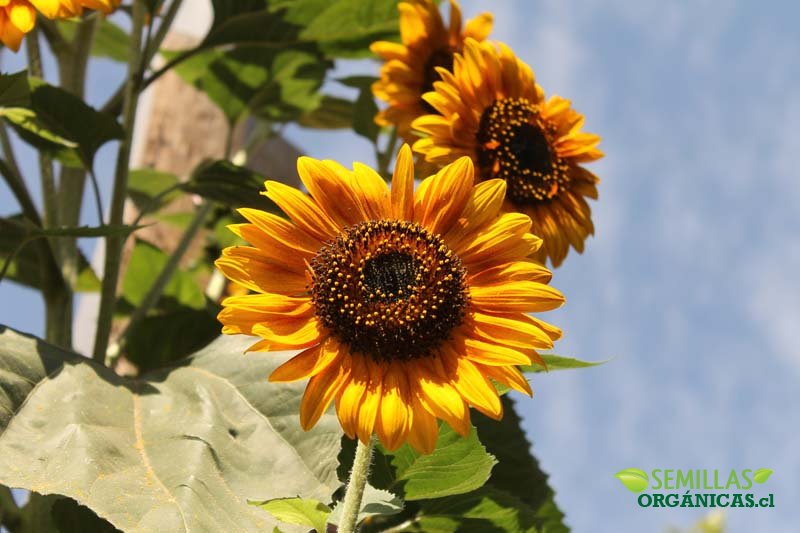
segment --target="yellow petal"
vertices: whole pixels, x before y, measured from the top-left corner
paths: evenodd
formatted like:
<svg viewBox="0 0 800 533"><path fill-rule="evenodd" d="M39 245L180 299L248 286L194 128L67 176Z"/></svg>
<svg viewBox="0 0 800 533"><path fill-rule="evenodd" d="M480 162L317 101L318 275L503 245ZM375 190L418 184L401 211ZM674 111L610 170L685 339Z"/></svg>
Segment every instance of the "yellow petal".
<svg viewBox="0 0 800 533"><path fill-rule="evenodd" d="M544 349L549 349L553 348L553 342L549 335L530 320L528 316L522 313L516 313L512 315L492 315L476 312L472 316L474 327L474 334L488 341L494 341L509 346L525 349L529 348Z"/></svg>
<svg viewBox="0 0 800 533"><path fill-rule="evenodd" d="M502 418L503 410L499 397L495 388L466 357L456 354L450 350L445 350L445 354L455 363L456 369L453 379L454 385L463 398L478 410L491 418L498 420Z"/></svg>
<svg viewBox="0 0 800 533"><path fill-rule="evenodd" d="M470 37L482 42L488 37L492 30L493 24L493 14L486 12L488 13L483 13L468 21L464 30L464 37Z"/></svg>
<svg viewBox="0 0 800 533"><path fill-rule="evenodd" d="M301 402L300 411L300 418L301 426L305 431L314 426L336 396L339 390L349 376L349 364L332 365L320 373L311 378L307 386Z"/></svg>
<svg viewBox="0 0 800 533"><path fill-rule="evenodd" d="M463 157L439 171L436 175L425 180L415 195L414 210L414 220L419 222L434 234L443 234L447 232L456 220L460 217L469 198L472 189L474 176L474 168L471 159L467 157Z"/></svg>
<svg viewBox="0 0 800 533"><path fill-rule="evenodd" d="M522 374L517 367L511 366L492 366L482 365L478 363L474 363L477 369L484 375L500 383L529 396L533 395L529 382Z"/></svg>
<svg viewBox="0 0 800 533"><path fill-rule="evenodd" d="M369 381L363 395L360 408L358 414L358 419L356 431L359 439L362 443L366 444L370 441L379 411L382 395L383 367L379 364L369 359L365 359Z"/></svg>
<svg viewBox="0 0 800 533"><path fill-rule="evenodd" d="M7 10L10 22L23 33L27 33L34 28L36 19L36 11L31 5L26 2L15 1L11 3Z"/></svg>
<svg viewBox="0 0 800 533"><path fill-rule="evenodd" d="M323 242L311 236L287 220L271 213L256 209L246 208L241 208L236 211L246 219L268 235L287 247L303 252L307 255L312 256L322 247Z"/></svg>
<svg viewBox="0 0 800 533"><path fill-rule="evenodd" d="M340 228L320 208L315 202L302 192L285 184L273 181L266 181L266 192L262 193L274 202L296 225L307 233L323 242L327 241L338 235Z"/></svg>
<svg viewBox="0 0 800 533"><path fill-rule="evenodd" d="M297 169L303 183L324 212L341 227L350 226L369 219L368 214L364 212L359 196L346 178L337 172L338 169L333 167L325 162L306 157L299 157L297 164Z"/></svg>
<svg viewBox="0 0 800 533"><path fill-rule="evenodd" d="M482 287L478 286L470 287L471 300L476 309L494 313L525 312L536 312L553 310L563 305L565 299L559 291L547 285L528 281L517 281Z"/></svg>
<svg viewBox="0 0 800 533"><path fill-rule="evenodd" d="M269 342L273 350L300 349L306 348L320 342L326 333L316 317L282 321L272 321L256 324L252 329L254 334Z"/></svg>
<svg viewBox="0 0 800 533"><path fill-rule="evenodd" d="M414 171L413 158L410 147L404 143L398 154L392 179L391 196L391 200L394 218L402 220L413 220Z"/></svg>
<svg viewBox="0 0 800 533"><path fill-rule="evenodd" d="M357 162L353 164L354 183L355 187L360 190L362 197L362 204L368 218L372 220L377 220L391 218L391 212L390 191L382 177L370 167Z"/></svg>
<svg viewBox="0 0 800 533"><path fill-rule="evenodd" d="M495 266L469 275L469 282L470 286L489 285L511 281L534 281L542 283L548 283L552 277L551 271L542 265L531 261L516 261Z"/></svg>
<svg viewBox="0 0 800 533"><path fill-rule="evenodd" d="M429 454L434 451L439 432L438 424L435 417L425 409L419 399L418 395L414 394L412 397L412 424L408 439L409 444L420 453L425 454Z"/></svg>
<svg viewBox="0 0 800 533"><path fill-rule="evenodd" d="M340 363L341 353L339 343L330 336L318 345L308 349L295 356L274 370L269 377L269 382L291 382L309 378L314 376L328 367Z"/></svg>
<svg viewBox="0 0 800 533"><path fill-rule="evenodd" d="M411 370L420 392L419 398L422 405L433 415L444 420L458 433L463 436L468 436L470 429L470 420L469 411L465 403L450 381L441 370L437 372L422 363Z"/></svg>
<svg viewBox="0 0 800 533"><path fill-rule="evenodd" d="M381 403L378 417L376 421L376 432L382 444L391 451L395 450L406 441L412 422L412 415L410 407L411 402L405 375L398 364L391 364L384 376Z"/></svg>
<svg viewBox="0 0 800 533"><path fill-rule="evenodd" d="M341 388L336 400L336 405L337 415L344 431L349 438L355 438L357 434L357 428L362 399L366 390L370 379L366 363L361 355L357 354L348 354L347 357L351 358L351 371L349 381Z"/></svg>
<svg viewBox="0 0 800 533"><path fill-rule="evenodd" d="M530 355L522 351L506 346L472 337L466 337L456 344L463 345L463 349L459 347L458 350L471 360L482 364L492 366L515 365L526 365L531 363ZM527 353L533 350L526 350Z"/></svg>
<svg viewBox="0 0 800 533"><path fill-rule="evenodd" d="M256 292L272 293L290 296L294 295L305 294L307 282L305 276L269 261L268 257L255 248L243 246L237 246L224 249L220 258L215 261L215 265L232 281Z"/></svg>

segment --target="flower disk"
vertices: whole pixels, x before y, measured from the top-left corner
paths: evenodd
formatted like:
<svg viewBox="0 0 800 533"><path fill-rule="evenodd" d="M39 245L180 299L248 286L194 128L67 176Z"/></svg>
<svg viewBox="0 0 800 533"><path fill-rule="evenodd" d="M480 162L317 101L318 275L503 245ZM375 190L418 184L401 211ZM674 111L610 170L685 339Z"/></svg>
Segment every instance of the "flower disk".
<svg viewBox="0 0 800 533"><path fill-rule="evenodd" d="M412 128L428 136L415 142L414 150L424 155L428 162L443 165L465 156L472 158L483 180L498 178L505 180L508 186L508 209L528 214L533 222L532 231L545 240L538 260L545 261L548 257L554 266L559 266L571 248L582 253L585 239L594 232L590 208L585 198L596 199L598 178L580 165L598 159L604 154L597 148L600 136L581 131L585 118L572 109L569 101L556 95L545 101L543 90L536 84L532 70L506 46L466 39L463 53L455 54L452 72L438 69L442 80L433 84L435 90L423 96L436 112L413 120Z"/></svg>
<svg viewBox="0 0 800 533"><path fill-rule="evenodd" d="M410 222L381 220L364 222L346 229L336 240L324 246L311 262L313 277L312 295L316 313L323 325L355 352L380 360L406 360L429 355L445 341L453 328L462 323L469 299L465 280L466 274L459 258L452 253L439 237L433 235L418 224Z"/></svg>

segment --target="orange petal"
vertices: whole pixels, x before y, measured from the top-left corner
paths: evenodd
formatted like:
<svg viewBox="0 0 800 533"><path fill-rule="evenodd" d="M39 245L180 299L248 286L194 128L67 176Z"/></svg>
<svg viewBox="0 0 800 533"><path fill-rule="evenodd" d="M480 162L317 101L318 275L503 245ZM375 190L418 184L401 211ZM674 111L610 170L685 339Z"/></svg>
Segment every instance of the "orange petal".
<svg viewBox="0 0 800 533"><path fill-rule="evenodd" d="M466 357L456 354L450 350L445 350L446 357L451 358L452 362L457 367L453 379L454 385L463 398L478 410L491 418L498 420L502 418L503 408L496 389Z"/></svg>
<svg viewBox="0 0 800 533"><path fill-rule="evenodd" d="M408 442L414 449L423 454L431 454L435 449L436 443L438 438L439 430L436 418L428 410L424 408L417 394L412 394L412 425L408 437Z"/></svg>
<svg viewBox="0 0 800 533"><path fill-rule="evenodd" d="M414 220L419 222L434 234L445 234L461 215L472 191L474 175L474 169L472 161L469 157L462 157L455 162L446 166L434 176L425 180L418 190L414 202Z"/></svg>
<svg viewBox="0 0 800 533"><path fill-rule="evenodd" d="M309 378L314 376L328 367L339 363L341 356L338 342L329 336L318 345L308 349L295 356L274 370L269 377L269 382L291 382Z"/></svg>
<svg viewBox="0 0 800 533"><path fill-rule="evenodd" d="M399 364L390 364L384 376L380 408L376 422L376 432L382 444L391 451L395 450L406 441L412 422L411 404L406 376Z"/></svg>
<svg viewBox="0 0 800 533"><path fill-rule="evenodd" d="M338 392L349 376L349 364L333 365L311 378L307 386L301 402L300 411L300 421L302 429L307 430L314 426L336 396Z"/></svg>
<svg viewBox="0 0 800 533"><path fill-rule="evenodd" d="M349 382L341 388L336 400L336 405L337 415L344 431L349 438L355 438L357 434L357 428L362 399L369 383L369 373L365 362L363 356L356 354L349 354L347 355L351 360L351 370Z"/></svg>
<svg viewBox="0 0 800 533"><path fill-rule="evenodd" d="M562 306L565 300L563 295L557 290L541 283L526 281L515 281L487 286L474 286L470 287L471 300L476 309L494 313L525 312L536 312L552 310Z"/></svg>
<svg viewBox="0 0 800 533"><path fill-rule="evenodd" d="M301 294L305 294L307 282L305 276L269 261L267 257L256 248L241 246L225 248L220 258L215 261L215 265L232 281L256 292L274 293L288 296Z"/></svg>
<svg viewBox="0 0 800 533"><path fill-rule="evenodd" d="M320 208L313 200L299 190L279 182L266 181L266 192L262 193L275 203L297 226L310 235L325 243L340 233L340 228Z"/></svg>
<svg viewBox="0 0 800 533"><path fill-rule="evenodd" d="M358 414L358 419L356 431L358 437L361 442L366 444L370 441L376 422L381 402L383 375L384 370L382 365L369 359L365 359L369 381L361 401L361 405Z"/></svg>
<svg viewBox="0 0 800 533"><path fill-rule="evenodd" d="M369 219L368 215L363 209L359 196L346 177L339 172L339 168L331 165L326 162L313 159L309 157L299 157L297 164L297 169L303 183L324 212L341 227L350 226Z"/></svg>
<svg viewBox="0 0 800 533"><path fill-rule="evenodd" d="M413 220L413 207L414 173L413 158L410 147L404 143L398 154L392 179L391 196L391 200L394 218L402 220Z"/></svg>

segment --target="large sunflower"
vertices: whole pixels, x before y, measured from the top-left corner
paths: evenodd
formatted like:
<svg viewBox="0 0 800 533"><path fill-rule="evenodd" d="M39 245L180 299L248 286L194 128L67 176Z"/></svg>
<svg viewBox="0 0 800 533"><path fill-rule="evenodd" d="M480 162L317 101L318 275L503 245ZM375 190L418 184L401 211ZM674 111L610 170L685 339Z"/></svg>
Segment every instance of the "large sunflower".
<svg viewBox="0 0 800 533"><path fill-rule="evenodd" d="M5 46L17 52L24 35L32 30L35 25L37 10L46 17L52 19L68 18L81 15L84 8L96 9L108 14L119 6L122 0L0 0L0 39Z"/></svg>
<svg viewBox="0 0 800 533"><path fill-rule="evenodd" d="M434 111L422 98L423 93L432 90L433 82L440 79L435 67L452 68L454 52L461 52L466 36L483 41L492 30L493 16L489 13L484 13L468 21L462 31L462 18L459 4L454 0L450 0L450 15L449 26L445 27L438 6L431 0L417 0L399 3L401 43L381 41L371 44L371 50L385 61L380 72L380 79L371 87L375 96L388 103L388 107L377 115L376 122L381 125L396 125L401 136L408 142L412 142L410 128L411 120Z"/></svg>
<svg viewBox="0 0 800 533"><path fill-rule="evenodd" d="M524 212L533 220L532 232L544 239L539 257L543 262L548 256L556 268L565 259L570 246L582 253L585 239L595 231L586 197L596 199L598 178L580 164L601 158L604 154L597 148L600 136L581 131L585 118L573 109L569 101L556 95L545 101L543 90L535 82L532 70L506 46L483 43L468 39L463 54L456 54L453 72L438 69L443 80L434 84L435 91L425 94L425 100L439 113L417 118L412 127L429 136L414 143L414 150L423 154L428 162L446 164L464 156L470 156L479 169L480 179L502 178L508 184L507 208Z"/></svg>
<svg viewBox="0 0 800 533"><path fill-rule="evenodd" d="M469 405L497 420L502 416L502 406L492 380L530 395L532 390L516 366L542 361L534 349L551 347L560 330L525 313L555 309L565 301L560 292L548 286L550 271L527 258L539 249L542 240L528 232L531 219L520 213L500 214L506 186L502 180L490 180L473 187L473 163L464 157L425 180L414 193L412 152L406 144L399 153L390 191L377 172L356 162L353 172L334 162L299 158L298 171L311 197L278 182L266 181L266 195L286 213L288 219L250 208L239 211L250 222L230 227L253 247L227 247L216 264L227 277L257 293L226 298L219 316L224 333L256 335L262 338L250 350L304 350L274 371L269 380L285 382L310 378L300 408L301 427L310 429L333 401L344 432L366 443L375 432L385 447L395 449L406 441L422 453L432 452L438 434L437 417L465 436L470 428Z"/></svg>

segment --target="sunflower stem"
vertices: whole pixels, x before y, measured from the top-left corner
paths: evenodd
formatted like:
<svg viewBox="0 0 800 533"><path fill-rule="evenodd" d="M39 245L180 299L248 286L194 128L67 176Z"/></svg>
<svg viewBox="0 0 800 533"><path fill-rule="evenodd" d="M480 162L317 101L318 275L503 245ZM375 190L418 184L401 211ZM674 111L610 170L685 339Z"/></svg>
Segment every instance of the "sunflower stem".
<svg viewBox="0 0 800 533"><path fill-rule="evenodd" d="M127 193L129 168L136 112L141 88L140 71L142 58L142 31L147 10L143 0L133 2L133 20L129 53L128 76L126 84L123 109L123 125L126 134L118 150L109 220L110 224L122 224ZM116 292L121 265L124 236L114 235L106 238L105 263L97 328L93 353L94 361L104 363L110 339L114 308L116 304Z"/></svg>
<svg viewBox="0 0 800 533"><path fill-rule="evenodd" d="M355 533L358 521L358 517L362 502L364 490L366 485L369 473L374 445L374 437L365 445L359 440L357 446L353 466L344 499L341 519L339 525L339 529L340 533Z"/></svg>

